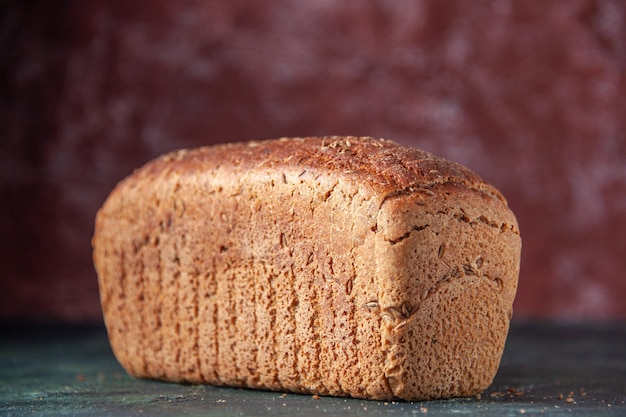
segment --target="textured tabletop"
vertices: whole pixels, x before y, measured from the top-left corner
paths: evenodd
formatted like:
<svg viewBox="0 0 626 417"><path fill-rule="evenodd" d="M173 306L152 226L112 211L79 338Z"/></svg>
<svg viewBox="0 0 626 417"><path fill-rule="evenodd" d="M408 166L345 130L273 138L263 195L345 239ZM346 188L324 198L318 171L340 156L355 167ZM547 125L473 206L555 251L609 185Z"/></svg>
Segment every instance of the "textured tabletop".
<svg viewBox="0 0 626 417"><path fill-rule="evenodd" d="M133 379L126 375L111 353L104 328L100 326L26 325L4 324L0 329L0 416L27 415L82 415L219 416L284 415L312 416L327 415L358 416L399 415L404 416L427 415L469 415L492 416L517 415L619 416L626 415L626 324L591 324L581 325L515 324L511 330L501 367L492 386L478 398L423 402L383 402L254 391L238 389L182 385Z"/></svg>

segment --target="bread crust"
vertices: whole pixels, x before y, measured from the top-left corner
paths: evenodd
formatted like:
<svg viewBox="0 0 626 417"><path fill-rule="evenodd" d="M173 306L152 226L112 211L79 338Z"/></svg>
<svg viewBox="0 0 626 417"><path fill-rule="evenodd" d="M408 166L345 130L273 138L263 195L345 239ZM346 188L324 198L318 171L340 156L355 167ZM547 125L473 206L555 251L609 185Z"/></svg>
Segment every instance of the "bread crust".
<svg viewBox="0 0 626 417"><path fill-rule="evenodd" d="M384 400L397 399L416 400L475 395L489 386L497 370L506 339L519 273L521 242L517 221L502 195L467 168L416 149L381 139L347 137L282 138L284 139L220 145L172 152L146 164L116 186L97 215L93 245L104 317L113 350L121 365L133 376L177 381Z"/></svg>

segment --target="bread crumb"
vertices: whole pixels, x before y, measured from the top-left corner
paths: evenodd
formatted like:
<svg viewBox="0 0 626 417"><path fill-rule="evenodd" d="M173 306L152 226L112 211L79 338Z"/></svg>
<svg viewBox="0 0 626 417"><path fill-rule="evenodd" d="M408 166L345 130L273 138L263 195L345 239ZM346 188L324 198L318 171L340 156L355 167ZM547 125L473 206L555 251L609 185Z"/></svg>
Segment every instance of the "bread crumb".
<svg viewBox="0 0 626 417"><path fill-rule="evenodd" d="M514 388L511 387L507 389L507 392L512 396L518 396L518 397L523 395L524 391L518 390L517 390Z"/></svg>
<svg viewBox="0 0 626 417"><path fill-rule="evenodd" d="M576 404L574 396L574 392L570 391L567 396L566 398L565 395L561 393L558 394L558 399L561 400L566 400L564 401L568 403L572 403Z"/></svg>
<svg viewBox="0 0 626 417"><path fill-rule="evenodd" d="M319 400L322 398L318 395L314 395L311 397L315 400Z"/></svg>

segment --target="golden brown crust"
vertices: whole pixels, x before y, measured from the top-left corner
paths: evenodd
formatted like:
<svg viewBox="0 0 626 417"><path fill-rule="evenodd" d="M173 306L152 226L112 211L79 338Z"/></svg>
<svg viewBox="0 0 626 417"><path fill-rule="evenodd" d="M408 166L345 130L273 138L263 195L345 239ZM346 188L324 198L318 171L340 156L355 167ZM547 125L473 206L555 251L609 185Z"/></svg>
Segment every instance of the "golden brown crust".
<svg viewBox="0 0 626 417"><path fill-rule="evenodd" d="M152 162L147 170L147 175L152 175L160 170L178 170L182 176L186 173L194 175L205 168L205 164L216 166L231 164L234 172L241 172L260 169L306 169L323 172L333 172L340 176L349 175L353 180L370 184L379 193L392 195L409 191L411 187L428 187L447 182L457 182L492 194L504 202L504 198L496 189L485 183L475 173L459 164L440 158L419 149L400 145L388 140L363 137L330 137L293 138L225 144L191 150L182 150L168 154Z"/></svg>
<svg viewBox="0 0 626 417"><path fill-rule="evenodd" d="M344 137L286 139L225 145L173 152L147 164L117 186L98 213L93 243L104 314L113 350L123 366L134 376L375 399L400 398L410 400L472 395L486 389L496 372L504 345L517 284L521 244L516 220L500 193L468 169L421 151L379 139Z"/></svg>

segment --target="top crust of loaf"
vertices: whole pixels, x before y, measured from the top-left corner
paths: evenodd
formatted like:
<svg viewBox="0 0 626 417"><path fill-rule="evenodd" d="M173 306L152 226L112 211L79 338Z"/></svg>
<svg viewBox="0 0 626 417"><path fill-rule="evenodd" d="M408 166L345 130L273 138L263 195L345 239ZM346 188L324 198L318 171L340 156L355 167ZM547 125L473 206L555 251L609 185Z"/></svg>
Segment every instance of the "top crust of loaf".
<svg viewBox="0 0 626 417"><path fill-rule="evenodd" d="M416 189L447 183L458 183L470 188L489 194L507 205L506 200L498 190L483 181L476 173L461 165L415 148L400 145L393 141L368 137L357 137L329 136L327 137L287 138L241 143L231 143L188 150L184 149L167 154L148 165L146 175L154 175L156 171L163 170L174 171L181 175L187 174L196 175L207 166L232 166L234 173L279 168L284 171L291 169L312 170L344 177L351 177L355 183L369 185L375 193L393 196L403 193L413 193Z"/></svg>
<svg viewBox="0 0 626 417"><path fill-rule="evenodd" d="M172 152L148 163L117 185L97 215L93 247L105 320L114 353L126 370L139 377L364 398L415 400L476 395L490 384L498 367L508 331L519 271L521 244L517 222L502 195L469 169L425 152L381 139L349 137L311 137L228 144Z"/></svg>

